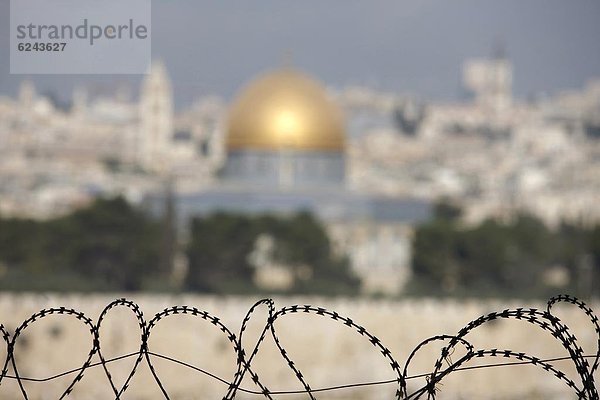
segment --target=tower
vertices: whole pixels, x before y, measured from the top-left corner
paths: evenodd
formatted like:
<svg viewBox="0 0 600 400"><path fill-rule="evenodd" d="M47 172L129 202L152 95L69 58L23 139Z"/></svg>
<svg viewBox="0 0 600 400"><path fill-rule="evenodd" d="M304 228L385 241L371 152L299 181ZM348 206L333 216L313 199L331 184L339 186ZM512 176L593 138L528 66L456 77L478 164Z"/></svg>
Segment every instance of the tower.
<svg viewBox="0 0 600 400"><path fill-rule="evenodd" d="M476 103L482 108L496 112L505 110L511 106L512 100L512 64L506 57L503 47L499 46L495 49L492 59L480 59L470 60L463 66L463 80L466 88L470 90L475 96Z"/></svg>
<svg viewBox="0 0 600 400"><path fill-rule="evenodd" d="M140 99L140 119L138 141L139 156L138 161L145 169L157 173L166 173L169 168L170 149L173 131L173 96L171 84L165 66L160 62L154 62L149 73L143 81Z"/></svg>

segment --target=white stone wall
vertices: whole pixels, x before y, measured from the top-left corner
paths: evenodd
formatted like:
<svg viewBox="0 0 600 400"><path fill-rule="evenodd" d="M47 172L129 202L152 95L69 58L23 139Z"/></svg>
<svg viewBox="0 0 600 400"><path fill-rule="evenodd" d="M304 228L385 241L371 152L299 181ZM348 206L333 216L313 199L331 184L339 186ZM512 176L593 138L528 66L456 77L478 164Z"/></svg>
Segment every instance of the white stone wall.
<svg viewBox="0 0 600 400"><path fill-rule="evenodd" d="M522 306L544 307L530 302L410 300L396 302L388 301L305 298L277 298L276 308L294 304L311 304L326 307L349 317L380 338L400 363L404 363L410 351L423 339L438 334L454 334L471 320L487 312ZM318 316L300 313L284 316L275 324L281 342L313 388L356 382L364 382L394 378L387 362L369 342L346 326ZM28 327L16 346L17 365L22 376L42 378L79 366L91 347L91 339L85 328L69 318L50 316ZM565 399L576 398L568 393L566 386L546 372L530 366L519 366L453 373L440 387L439 399ZM152 332L149 343L150 351L180 359L229 380L235 368L234 353L224 335L211 325L191 316L176 315L165 318ZM500 321L481 328L469 337L476 348L505 348L528 353L543 358L562 356L566 354L551 336L521 321ZM63 306L76 308L96 320L102 308L117 296L113 295L22 295L0 294L0 320L10 331L31 314L43 308ZM189 305L211 312L236 333L246 312L256 299L229 297L131 295L131 299L140 305L147 319L162 309L175 305ZM157 359L155 365L171 399L219 399L225 394L226 386L198 372ZM114 309L101 329L101 348L106 358L136 351L139 343L139 332L132 314L123 309ZM254 363L256 371L270 390L302 389L268 337ZM79 400L111 399L110 389L101 367L88 371L69 398ZM124 399L146 400L163 398L143 361ZM317 394L318 399L392 399L395 387L389 384L373 388L347 390ZM595 339L592 326L573 308L561 306L560 313L574 328L587 353L592 353ZM56 399L69 382L63 378L45 383L25 383L31 400ZM409 374L429 372L439 349L434 346L425 350L414 362ZM244 345L251 349L267 313L258 311L245 334ZM108 365L117 382L122 382L134 360L126 359ZM4 380L0 388L0 398L9 400L21 398L15 381ZM424 384L424 380L410 380L410 389ZM485 359L483 363L508 361L504 358ZM260 398L239 392L239 399ZM256 389L247 378L243 387ZM571 372L565 362L556 365ZM0 361L6 356L0 352ZM284 398L307 398L302 396Z"/></svg>

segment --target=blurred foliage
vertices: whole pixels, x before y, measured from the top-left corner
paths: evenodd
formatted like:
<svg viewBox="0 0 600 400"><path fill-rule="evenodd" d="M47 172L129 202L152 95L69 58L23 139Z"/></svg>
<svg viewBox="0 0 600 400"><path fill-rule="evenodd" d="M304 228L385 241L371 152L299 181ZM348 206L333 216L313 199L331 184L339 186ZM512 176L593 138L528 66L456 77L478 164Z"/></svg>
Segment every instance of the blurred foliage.
<svg viewBox="0 0 600 400"><path fill-rule="evenodd" d="M160 224L132 207L121 197L113 199L100 199L88 208L78 210L68 215L44 221L10 218L0 218L0 261L2 268L0 279L0 288L12 290L138 290L142 288L145 280L159 274L158 252L160 240Z"/></svg>
<svg viewBox="0 0 600 400"><path fill-rule="evenodd" d="M269 236L273 246L268 258L271 263L287 268L293 278L289 294L351 295L359 293L359 280L351 271L347 258L335 254L323 225L308 213L285 216L262 215L254 216L219 213L191 220L186 248L176 241L174 226L175 213L172 202L167 204L165 215L160 218L150 216L119 198L99 199L89 206L64 216L43 221L0 217L0 290L61 291L130 291L143 290L164 291L183 290L212 293L265 294L254 282L255 266L251 260L259 237ZM563 223L551 230L534 216L521 214L505 220L488 219L474 226L466 226L461 221L461 208L443 201L435 206L434 218L415 228L413 243L413 277L407 288L408 295L546 297L562 291L585 297L597 293L600 286L600 226ZM172 279L173 260L176 253L186 254L189 269L181 287L176 287Z"/></svg>
<svg viewBox="0 0 600 400"><path fill-rule="evenodd" d="M460 221L460 210L454 205L441 203L435 206L434 219L417 227L413 241L413 280L408 284L410 294L469 296L494 296L545 297L561 292L569 292L583 296L598 295L600 272L600 226L591 227L563 222L555 229L548 228L542 221L531 215L520 214L506 220L488 219L475 226L463 226ZM552 279L557 273L564 278Z"/></svg>
<svg viewBox="0 0 600 400"><path fill-rule="evenodd" d="M189 271L182 288L175 288L171 279L173 259L178 245L175 241L173 204L168 202L166 215L161 218L154 218L131 206L121 196L113 199L99 199L88 207L64 216L43 221L13 218L0 218L0 290L63 291L127 291L148 290L161 291L186 290L217 293L261 293L253 282L254 267L249 264L249 257L260 234L269 234L275 238L274 259L292 268L310 268L310 276L296 280L290 292L330 295L357 293L359 284L358 279L351 274L347 260L334 256L326 233L322 225L311 216L303 213L289 217L259 216L255 217L226 214L219 214L192 221L189 245L185 250L189 258Z"/></svg>
<svg viewBox="0 0 600 400"><path fill-rule="evenodd" d="M253 251L258 238L262 235L270 235L275 241L273 261L290 269L295 277L290 293L331 295L344 294L354 294L358 292L359 281L350 271L348 260L334 255L324 227L308 213L301 213L288 217L278 217L270 215L253 216L218 213L206 218L194 219L191 225L191 240L188 247L189 271L186 283L189 289L219 293L254 293L261 290L252 282L254 267L250 261L250 255ZM308 272L304 274L295 274L297 268Z"/></svg>

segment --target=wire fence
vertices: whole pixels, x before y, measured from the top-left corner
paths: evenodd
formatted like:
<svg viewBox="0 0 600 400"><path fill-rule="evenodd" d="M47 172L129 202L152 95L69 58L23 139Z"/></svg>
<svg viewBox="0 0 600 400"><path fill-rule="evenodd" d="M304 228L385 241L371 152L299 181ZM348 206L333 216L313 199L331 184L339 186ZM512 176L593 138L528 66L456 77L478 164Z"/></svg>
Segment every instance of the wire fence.
<svg viewBox="0 0 600 400"><path fill-rule="evenodd" d="M276 309L274 301L270 299L259 300L248 310L236 334L217 317L198 308L187 306L175 306L164 309L149 320L145 319L139 305L126 299L117 299L106 306L95 322L80 311L64 307L43 309L26 319L12 334L1 324L0 333L6 345L6 359L0 375L0 385L7 380L16 380L23 399L29 399L25 382L46 382L70 376L70 383L58 398L66 398L91 368L102 368L116 400L121 400L142 363L146 363L164 399L171 398L154 365L154 361L160 359L186 368L209 377L223 384L225 400L232 400L240 393L271 399L275 396L302 394L313 400L320 393L352 388L395 385L395 399L435 399L440 389L442 380L451 374L468 370L534 365L562 382L579 399L600 400L594 378L600 363L600 328L597 315L582 301L569 295L560 295L550 299L545 310L530 308L507 309L487 314L471 321L454 335L439 335L428 338L415 347L402 366L394 357L391 352L379 339L353 320L334 311L310 305L294 305ZM391 374L390 379L325 387L312 387L284 347L277 334L276 321L283 317L303 313L330 319L364 337L388 363ZM43 378L21 376L15 354L15 348L27 327L51 315L59 315L77 320L88 328L93 344L84 362L80 367ZM151 350L148 342L153 329L166 317L185 315L199 318L214 326L226 337L236 356L235 374L229 378L216 375L197 366ZM507 349L477 349L467 339L468 334L487 324L500 319L511 319L534 325L542 331L549 332L566 351L567 356L542 359L528 354ZM139 351L106 359L101 348L100 327L111 309L124 306L135 315L140 329ZM280 354L303 388L299 390L270 390L251 365L260 351L261 345L267 336L271 336ZM567 303L584 314L595 331L596 354L585 354L577 339L569 327L551 311L559 303ZM442 343L441 351L430 372L417 375L409 375L408 369L420 350L434 343ZM257 341L248 349L243 346L243 337L258 308L267 308L267 317ZM133 367L122 385L117 385L107 365L124 359L134 359ZM569 360L577 373L570 376L555 363ZM407 382L425 377L425 384L409 391ZM243 387L242 382L248 375L255 388ZM482 359L490 359L490 363L473 365L468 363ZM463 354L454 361L451 356L458 353ZM92 362L95 356L99 361Z"/></svg>

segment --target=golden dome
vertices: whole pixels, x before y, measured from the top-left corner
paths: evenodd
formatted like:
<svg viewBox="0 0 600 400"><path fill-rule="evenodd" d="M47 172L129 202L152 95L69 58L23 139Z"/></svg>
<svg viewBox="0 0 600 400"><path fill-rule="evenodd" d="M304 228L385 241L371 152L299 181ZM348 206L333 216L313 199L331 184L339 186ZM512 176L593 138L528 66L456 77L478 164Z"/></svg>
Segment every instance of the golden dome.
<svg viewBox="0 0 600 400"><path fill-rule="evenodd" d="M233 103L228 120L228 130L226 145L228 150L252 149L265 150L295 149L302 150L343 151L345 142L344 126L341 111L328 97L321 85L309 77L292 69L282 69L262 75L245 87Z"/></svg>

